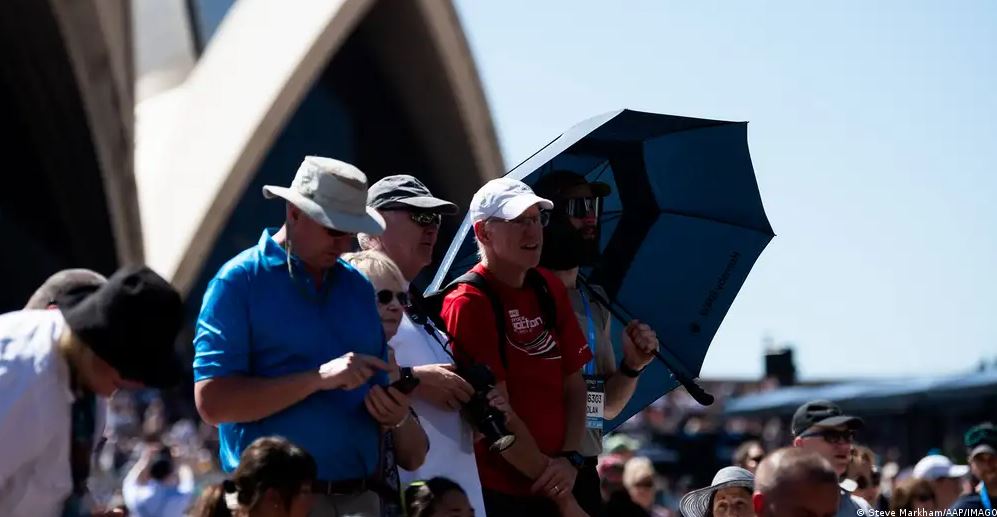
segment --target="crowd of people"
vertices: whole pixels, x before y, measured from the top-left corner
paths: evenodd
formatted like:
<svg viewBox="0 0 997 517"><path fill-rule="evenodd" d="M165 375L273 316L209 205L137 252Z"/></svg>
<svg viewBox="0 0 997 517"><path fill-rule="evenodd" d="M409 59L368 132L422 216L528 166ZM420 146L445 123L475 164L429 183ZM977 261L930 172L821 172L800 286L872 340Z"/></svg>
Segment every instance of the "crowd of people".
<svg viewBox="0 0 997 517"><path fill-rule="evenodd" d="M176 516L469 516L621 516L874 515L873 510L992 509L988 488L997 486L997 429L984 423L966 432L968 467L936 454L922 459L907 480L884 481L876 453L854 442L864 423L826 400L803 404L791 420L792 440L770 453L757 441L743 444L707 487L666 486L652 458L640 455L625 434L603 437L603 423L621 412L660 345L652 327L630 320L615 337L603 289L581 281L577 271L597 260L601 202L611 188L567 171L547 173L533 188L507 177L489 181L471 198L468 212L481 261L438 293L424 297L410 284L431 263L442 219L459 213L456 203L435 197L415 176L393 174L371 185L357 167L331 158L306 156L289 187L264 186L263 195L286 204L282 226L264 228L258 243L229 260L210 281L194 329L193 393L199 421L172 421L154 389L177 385L185 372L173 345L182 324L181 296L167 281L146 267L127 266L108 278L86 270L68 270L52 276L21 311L0 315L0 514L14 516L95 515Z"/></svg>

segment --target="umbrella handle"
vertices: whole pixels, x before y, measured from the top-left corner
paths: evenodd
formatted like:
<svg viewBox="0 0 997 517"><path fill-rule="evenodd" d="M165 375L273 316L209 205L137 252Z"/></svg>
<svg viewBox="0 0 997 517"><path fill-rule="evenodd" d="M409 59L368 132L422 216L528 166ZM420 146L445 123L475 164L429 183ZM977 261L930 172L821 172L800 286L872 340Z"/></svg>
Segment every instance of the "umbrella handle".
<svg viewBox="0 0 997 517"><path fill-rule="evenodd" d="M677 369L673 367L669 361L657 351L653 352L657 359L664 364L666 368L670 371L672 377L685 388L688 393L702 406L708 406L714 404L715 397L707 392L694 380L684 375L678 373Z"/></svg>
<svg viewBox="0 0 997 517"><path fill-rule="evenodd" d="M702 406L708 406L714 403L715 397L707 392L690 376L685 373L686 369L679 366L677 358L664 356L660 351L655 351L654 355L666 368L674 379ZM634 319L622 314L619 308L615 307L603 296L592 288L586 279L579 274L577 278L579 282L583 284L591 294L619 320L624 323ZM667 356L673 356L669 352Z"/></svg>

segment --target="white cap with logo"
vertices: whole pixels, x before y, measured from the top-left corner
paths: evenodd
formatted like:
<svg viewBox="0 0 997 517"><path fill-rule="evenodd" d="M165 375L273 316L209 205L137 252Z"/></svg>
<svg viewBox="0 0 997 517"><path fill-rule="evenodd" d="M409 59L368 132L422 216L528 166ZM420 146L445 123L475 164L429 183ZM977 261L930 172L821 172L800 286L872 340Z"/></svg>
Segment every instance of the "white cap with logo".
<svg viewBox="0 0 997 517"><path fill-rule="evenodd" d="M530 187L521 181L504 177L491 180L484 185L474 194L469 208L469 212L472 223L492 218L511 220L519 216L530 207L539 204L541 209L549 210L553 208L553 203L549 200L536 195Z"/></svg>
<svg viewBox="0 0 997 517"><path fill-rule="evenodd" d="M960 478L968 474L970 468L966 465L954 465L950 459L943 455L930 455L921 459L913 468L912 477L927 480L936 480L942 478Z"/></svg>

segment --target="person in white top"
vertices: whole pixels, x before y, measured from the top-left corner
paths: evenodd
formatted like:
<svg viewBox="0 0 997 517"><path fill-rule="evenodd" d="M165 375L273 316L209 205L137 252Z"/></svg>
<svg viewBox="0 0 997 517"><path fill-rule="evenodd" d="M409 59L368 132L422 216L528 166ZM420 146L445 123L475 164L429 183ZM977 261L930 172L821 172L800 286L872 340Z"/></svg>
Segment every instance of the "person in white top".
<svg viewBox="0 0 997 517"><path fill-rule="evenodd" d="M60 270L48 278L30 297L23 310L58 310L60 303L67 307L74 305L106 283L106 277L92 270L80 268ZM108 409L109 403L107 397L97 396L94 417L94 429L91 441L94 455L99 452L105 441L104 432L107 422ZM87 506L96 509L103 506L94 501L88 485L87 489L88 495ZM116 514L109 512L110 516Z"/></svg>
<svg viewBox="0 0 997 517"><path fill-rule="evenodd" d="M170 450L157 441L145 443L140 457L124 479L122 487L122 495L132 517L183 517L191 503L194 490L194 476L191 468L186 462L176 466Z"/></svg>
<svg viewBox="0 0 997 517"><path fill-rule="evenodd" d="M129 267L117 272L108 282L77 303L56 302L61 310L26 310L0 315L0 490L0 509L5 517L26 516L91 515L91 508L85 507L86 484L91 456L96 405L94 395L109 396L119 388L140 386L167 387L180 381L182 370L172 346L182 319L182 302L176 290L148 268Z"/></svg>
<svg viewBox="0 0 997 517"><path fill-rule="evenodd" d="M474 434L470 425L460 417L459 409L473 394L473 388L456 373L452 359L446 350L447 338L430 323L416 316L420 323L414 322L411 314L405 313L402 317L397 333L389 342L399 366L410 367L420 382L413 393L412 404L430 440L430 449L423 465L415 471L399 470L402 484L439 477L445 477L459 484L466 493L477 516L485 516L485 511L473 448ZM457 214L457 205L435 197L426 186L410 175L394 175L383 178L368 189L368 205L378 210L385 220L386 228L381 236L358 235L361 248L381 251L397 264L407 282L411 282L431 262L442 216Z"/></svg>

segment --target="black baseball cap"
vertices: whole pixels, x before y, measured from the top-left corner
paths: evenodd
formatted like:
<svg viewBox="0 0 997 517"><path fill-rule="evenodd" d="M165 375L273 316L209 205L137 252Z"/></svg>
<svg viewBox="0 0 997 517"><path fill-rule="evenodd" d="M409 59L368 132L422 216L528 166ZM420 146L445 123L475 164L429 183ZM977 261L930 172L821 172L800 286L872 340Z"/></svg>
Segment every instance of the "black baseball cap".
<svg viewBox="0 0 997 517"><path fill-rule="evenodd" d="M818 400L805 403L796 410L793 417L791 427L793 436L798 437L812 427L833 427L846 426L851 429L858 429L863 427L864 423L859 417L844 415L839 407L830 401Z"/></svg>
<svg viewBox="0 0 997 517"><path fill-rule="evenodd" d="M533 187L534 192L538 195L553 200L556 204L567 199L591 197L605 197L609 195L612 189L608 184L601 182L589 182L582 175L566 170L554 170L541 176Z"/></svg>
<svg viewBox="0 0 997 517"><path fill-rule="evenodd" d="M967 431L964 436L964 443L968 451L968 457L971 459L978 454L983 453L997 454L997 428L993 424L988 422L974 426Z"/></svg>
<svg viewBox="0 0 997 517"><path fill-rule="evenodd" d="M405 174L400 174L385 177L371 185L368 190L367 205L376 209L385 209L414 208L449 215L455 215L458 211L458 207L454 203L434 197L427 187L415 177Z"/></svg>

